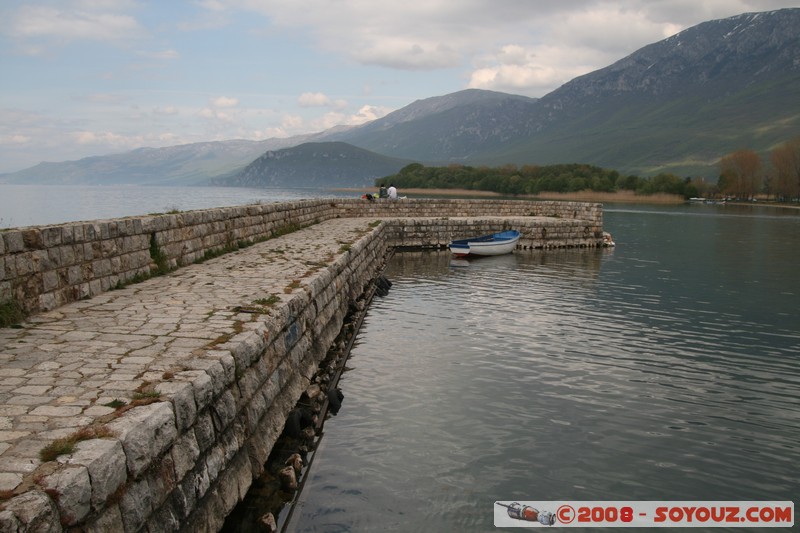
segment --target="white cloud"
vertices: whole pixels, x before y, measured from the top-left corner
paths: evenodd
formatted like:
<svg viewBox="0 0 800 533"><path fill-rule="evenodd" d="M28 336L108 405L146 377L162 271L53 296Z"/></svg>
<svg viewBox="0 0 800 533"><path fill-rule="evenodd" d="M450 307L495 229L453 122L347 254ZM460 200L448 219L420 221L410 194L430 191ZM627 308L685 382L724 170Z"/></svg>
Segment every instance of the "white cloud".
<svg viewBox="0 0 800 533"><path fill-rule="evenodd" d="M224 96L220 96L209 101L212 106L219 108L231 108L235 107L239 104L239 100L236 98L231 98Z"/></svg>
<svg viewBox="0 0 800 533"><path fill-rule="evenodd" d="M549 28L547 38L549 42L556 43L561 47L582 48L600 50L611 60L623 57L645 45L667 37L684 28L673 23L654 20L644 6L627 8L614 4L600 4L586 10L564 13L560 23Z"/></svg>
<svg viewBox="0 0 800 533"><path fill-rule="evenodd" d="M218 12L226 10L227 8L224 1L218 0L200 0L195 2L197 4L203 8L211 11Z"/></svg>
<svg viewBox="0 0 800 533"><path fill-rule="evenodd" d="M139 38L147 33L134 17L122 14L56 8L44 6L32 6L26 5L19 8L11 20L8 33L17 38L52 38L63 41L80 40L96 40L114 42Z"/></svg>
<svg viewBox="0 0 800 533"><path fill-rule="evenodd" d="M28 135L14 134L8 135L0 136L0 144L25 144L29 143L32 139Z"/></svg>
<svg viewBox="0 0 800 533"><path fill-rule="evenodd" d="M80 9L111 11L121 11L133 9L137 7L137 0L70 0L68 3L74 7Z"/></svg>
<svg viewBox="0 0 800 533"><path fill-rule="evenodd" d="M298 128L297 133L302 133L304 128L305 131L323 131L338 126L346 125L349 126L359 125L380 118L394 110L386 107L369 105L364 105L355 112L350 114L345 113L341 111L331 111L302 124L303 128Z"/></svg>
<svg viewBox="0 0 800 533"><path fill-rule="evenodd" d="M192 134L184 135L161 127L152 127L155 122L150 121L130 131L120 131L120 123L129 126L130 122L122 119L122 115L115 115L110 124L101 125L84 119L53 118L43 114L0 108L0 160L3 165L0 172L20 170L44 161L66 161L94 155L123 152L144 146L165 146L205 140L205 131L197 134L194 127Z"/></svg>
<svg viewBox="0 0 800 533"><path fill-rule="evenodd" d="M181 142L181 137L172 133L168 132L149 134L137 134L129 135L108 131L92 131L84 130L67 133L66 137L72 140L78 145L90 145L104 148L116 151L123 151L133 149L144 146L163 146Z"/></svg>
<svg viewBox="0 0 800 533"><path fill-rule="evenodd" d="M232 119L232 114L224 112L217 109L208 108L204 108L199 110L197 114L200 118L209 119L226 122L230 122Z"/></svg>
<svg viewBox="0 0 800 533"><path fill-rule="evenodd" d="M297 102L298 106L302 108L308 108L323 107L338 110L342 110L348 108L348 102L343 99L332 99L324 93L318 92L315 93L307 92L302 94L298 97Z"/></svg>
<svg viewBox="0 0 800 533"><path fill-rule="evenodd" d="M176 26L178 30L188 32L218 29L229 25L231 21L227 13L229 10L224 1L212 0L203 0L193 2L201 11L197 14L193 14L186 18L177 22Z"/></svg>
<svg viewBox="0 0 800 533"><path fill-rule="evenodd" d="M301 107L323 107L330 106L332 103L331 99L325 94L320 92L314 93L307 92L301 94L297 101L298 105Z"/></svg>
<svg viewBox="0 0 800 533"><path fill-rule="evenodd" d="M383 0L379 6L358 0L286 2L281 0L212 0L207 7L219 11L260 13L266 26L307 33L319 49L342 56L361 64L400 70L429 70L462 68L470 86L501 90L509 88L538 97L578 75L606 66L642 47L702 21L730 16L744 12L785 7L792 2L776 0L571 0L565 3L525 0ZM487 52L493 57L493 64L486 63Z"/></svg>
<svg viewBox="0 0 800 533"><path fill-rule="evenodd" d="M71 135L78 144L101 144L110 145L118 144L125 138L115 133L105 132L77 131L79 132L73 132Z"/></svg>
<svg viewBox="0 0 800 533"><path fill-rule="evenodd" d="M153 114L157 116L171 116L178 115L179 111L177 107L173 106L168 106L164 107L157 107L153 109Z"/></svg>
<svg viewBox="0 0 800 533"><path fill-rule="evenodd" d="M94 104L122 105L130 102L130 98L127 96L119 94L107 93L94 93L78 99L84 101Z"/></svg>
<svg viewBox="0 0 800 533"><path fill-rule="evenodd" d="M369 65L375 65L406 70L429 70L459 66L464 57L455 49L449 45L433 40L426 40L412 41L407 39L387 37L368 46L362 47L353 52L353 57L360 62Z"/></svg>
<svg viewBox="0 0 800 533"><path fill-rule="evenodd" d="M165 50L157 51L142 51L138 52L138 56L146 57L151 59L164 60L178 59L180 55L176 50L170 49Z"/></svg>
<svg viewBox="0 0 800 533"><path fill-rule="evenodd" d="M390 108L382 106L364 105L354 114L350 116L350 117L345 124L350 125L357 125L381 118L395 110Z"/></svg>
<svg viewBox="0 0 800 533"><path fill-rule="evenodd" d="M287 114L283 118L281 122L281 128L290 131L297 130L303 127L303 118L296 115Z"/></svg>

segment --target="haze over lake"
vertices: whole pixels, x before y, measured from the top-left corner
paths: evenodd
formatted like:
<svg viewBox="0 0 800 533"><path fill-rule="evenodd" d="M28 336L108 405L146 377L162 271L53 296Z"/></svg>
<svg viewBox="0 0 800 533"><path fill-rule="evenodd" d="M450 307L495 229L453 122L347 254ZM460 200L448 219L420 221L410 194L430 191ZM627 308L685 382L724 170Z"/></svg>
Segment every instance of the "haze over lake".
<svg viewBox="0 0 800 533"><path fill-rule="evenodd" d="M178 210L183 211L259 203L326 197L353 197L358 195L352 193L314 188L271 189L261 188L217 187L121 186L61 186L17 185L0 184L0 228L53 224L159 213Z"/></svg>

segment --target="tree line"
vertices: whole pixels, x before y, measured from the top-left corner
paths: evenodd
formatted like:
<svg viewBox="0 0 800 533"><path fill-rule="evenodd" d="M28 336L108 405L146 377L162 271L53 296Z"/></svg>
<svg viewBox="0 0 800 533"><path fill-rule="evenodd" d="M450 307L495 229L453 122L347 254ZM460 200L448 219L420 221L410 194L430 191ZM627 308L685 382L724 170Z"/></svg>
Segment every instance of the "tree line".
<svg viewBox="0 0 800 533"><path fill-rule="evenodd" d="M586 164L528 165L518 166L510 163L499 167L471 166L456 164L440 167L427 167L418 163L412 163L400 170L397 174L376 180L376 185L392 182L399 188L458 189L495 192L508 195L537 194L541 192L575 192L587 190L602 192L613 192L619 190L631 190L643 194L662 192L693 196L691 181L669 174L660 174L648 179L632 175L622 175L617 171Z"/></svg>
<svg viewBox="0 0 800 533"><path fill-rule="evenodd" d="M631 175L622 175L617 171L586 164L526 165L519 166L512 164L494 167L453 164L447 166L429 167L416 163L408 164L396 174L376 180L376 185L392 183L399 188L458 189L495 192L507 195L535 195L542 192L575 192L587 190L598 192L633 191L638 194L668 193L688 198L703 195L727 195L739 198L751 198L764 193L783 201L796 200L800 195L800 136L774 149L770 155L772 169L765 173L758 154L750 150L739 150L721 159L719 180L715 186L702 179L682 177L669 173L663 173L647 178Z"/></svg>
<svg viewBox="0 0 800 533"><path fill-rule="evenodd" d="M759 154L752 150L746 149L738 150L722 158L720 162L720 175L717 187L720 194L748 200L762 194L786 202L800 200L800 136L775 147L769 154L769 164L766 169Z"/></svg>

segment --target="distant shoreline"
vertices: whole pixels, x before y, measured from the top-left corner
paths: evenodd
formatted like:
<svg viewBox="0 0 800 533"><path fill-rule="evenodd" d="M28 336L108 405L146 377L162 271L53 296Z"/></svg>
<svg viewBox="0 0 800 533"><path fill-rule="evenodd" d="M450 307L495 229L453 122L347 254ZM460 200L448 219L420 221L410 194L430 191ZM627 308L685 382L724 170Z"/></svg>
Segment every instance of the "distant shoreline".
<svg viewBox="0 0 800 533"><path fill-rule="evenodd" d="M620 191L611 193L605 192L582 191L569 193L546 192L535 195L520 195L512 197L522 199L577 201L619 203L677 204L681 204L685 202L682 196L663 193L659 193L651 195L637 195L632 191ZM401 196L406 195L415 198L434 197L457 198L507 198L512 196L490 191L459 189L435 189L411 188L397 190ZM351 192L362 194L366 192L378 192L362 188L339 188L334 191Z"/></svg>

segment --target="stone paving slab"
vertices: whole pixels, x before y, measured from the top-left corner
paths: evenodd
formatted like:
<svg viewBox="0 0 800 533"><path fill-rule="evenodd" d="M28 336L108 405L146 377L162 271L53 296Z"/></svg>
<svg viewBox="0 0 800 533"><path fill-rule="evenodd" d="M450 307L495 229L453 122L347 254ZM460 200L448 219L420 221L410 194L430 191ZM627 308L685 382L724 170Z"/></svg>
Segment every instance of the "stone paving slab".
<svg viewBox="0 0 800 533"><path fill-rule="evenodd" d="M239 310L270 298L290 299L292 291L302 290L306 278L345 252L343 247L372 230L369 219L333 219L226 255L121 289L115 290L32 317L20 329L0 328L0 491L12 491L41 464L38 453L48 442L67 436L116 410L108 404L116 400L129 401L150 380L157 381L198 350L209 350L220 337L233 334L238 323L251 321L252 315Z"/></svg>

